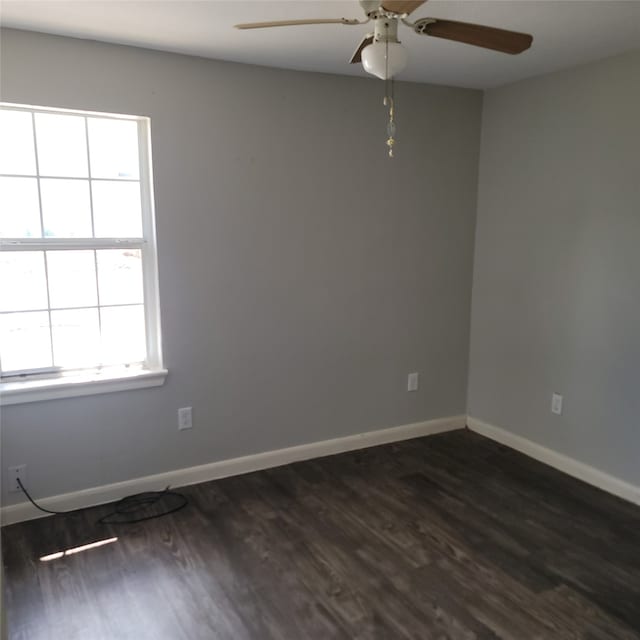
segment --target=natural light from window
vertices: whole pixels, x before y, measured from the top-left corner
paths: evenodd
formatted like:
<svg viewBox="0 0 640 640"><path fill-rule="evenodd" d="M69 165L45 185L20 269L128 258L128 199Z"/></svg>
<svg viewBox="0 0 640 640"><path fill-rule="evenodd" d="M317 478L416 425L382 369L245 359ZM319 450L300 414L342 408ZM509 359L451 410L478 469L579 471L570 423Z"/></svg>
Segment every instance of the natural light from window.
<svg viewBox="0 0 640 640"><path fill-rule="evenodd" d="M160 357L152 193L149 153L149 122L147 118L50 110L3 104L0 110L0 333L0 359L3 381L69 374L108 367L160 368Z"/></svg>
<svg viewBox="0 0 640 640"><path fill-rule="evenodd" d="M40 557L40 561L46 562L58 559L67 556L74 555L81 552L93 549L113 543L119 539L116 536L111 538L105 539L84 545L68 549L64 551L57 552Z"/></svg>

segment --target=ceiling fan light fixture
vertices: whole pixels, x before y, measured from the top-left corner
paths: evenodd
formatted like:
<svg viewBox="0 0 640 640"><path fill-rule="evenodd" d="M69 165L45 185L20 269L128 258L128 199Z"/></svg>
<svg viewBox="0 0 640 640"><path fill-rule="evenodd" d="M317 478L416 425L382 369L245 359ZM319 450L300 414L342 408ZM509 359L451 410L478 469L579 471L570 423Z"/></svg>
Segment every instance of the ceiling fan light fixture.
<svg viewBox="0 0 640 640"><path fill-rule="evenodd" d="M408 57L406 49L398 42L384 41L374 41L373 43L365 47L361 53L363 67L365 71L384 80L390 79L403 70L406 66L408 61Z"/></svg>
<svg viewBox="0 0 640 640"><path fill-rule="evenodd" d="M383 104L388 107L387 144L389 157L394 157L395 133L394 77L404 70L408 62L408 53L398 40L398 28L400 24L410 27L416 34L450 40L510 54L522 53L530 47L533 39L532 35L487 26L435 18L421 18L414 22L407 21L407 16L424 4L428 0L359 0L366 17L365 21L345 18L327 19L302 19L241 24L235 26L240 29L252 29L288 26L326 24L358 25L374 21L374 32L366 34L350 59L351 64L361 63L366 72L385 81L385 96Z"/></svg>

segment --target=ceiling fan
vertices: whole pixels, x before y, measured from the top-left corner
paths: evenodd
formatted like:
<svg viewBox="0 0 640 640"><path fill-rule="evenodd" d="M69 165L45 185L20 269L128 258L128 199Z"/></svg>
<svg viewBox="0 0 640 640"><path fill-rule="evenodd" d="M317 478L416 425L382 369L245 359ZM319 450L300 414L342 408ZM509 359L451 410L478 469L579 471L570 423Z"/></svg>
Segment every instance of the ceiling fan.
<svg viewBox="0 0 640 640"><path fill-rule="evenodd" d="M424 4L427 0L358 0L366 16L365 20L343 18L295 20L249 23L234 25L239 29L250 29L304 25L327 24L359 25L374 21L374 32L367 34L359 44L350 61L353 65L361 62L365 71L388 82L384 103L389 109L387 128L388 157L394 157L395 133L396 129L393 90L393 77L404 69L408 61L407 53L398 39L398 27L401 22L419 35L426 35L464 43L509 54L517 54L529 49L533 40L531 35L492 27L435 18L421 18L412 23L408 18L411 13Z"/></svg>
<svg viewBox="0 0 640 640"><path fill-rule="evenodd" d="M249 23L234 25L239 29L249 29L318 24L329 24L358 25L374 21L374 32L366 35L357 48L350 61L353 64L362 62L364 70L386 81L404 69L408 60L406 51L398 39L398 27L401 22L418 34L447 39L510 54L518 54L530 48L533 39L531 35L492 27L435 18L421 18L412 23L407 17L427 1L425 0L358 0L366 15L365 20L343 18L331 19L286 20L282 21Z"/></svg>

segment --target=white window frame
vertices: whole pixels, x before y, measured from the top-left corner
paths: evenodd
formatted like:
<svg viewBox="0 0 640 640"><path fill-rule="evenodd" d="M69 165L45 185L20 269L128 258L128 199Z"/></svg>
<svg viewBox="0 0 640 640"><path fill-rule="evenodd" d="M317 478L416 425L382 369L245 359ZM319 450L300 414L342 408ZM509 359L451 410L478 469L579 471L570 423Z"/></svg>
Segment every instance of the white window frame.
<svg viewBox="0 0 640 640"><path fill-rule="evenodd" d="M0 238L0 251L19 251L128 248L140 250L142 262L147 358L144 363L121 366L109 366L52 373L25 372L20 375L10 375L0 378L0 406L55 399L113 392L162 385L168 372L163 366L160 315L155 219L151 157L150 118L146 117L88 111L71 110L0 102L0 107L31 113L33 119L36 113L55 113L133 121L137 122L139 157L139 179L141 191L142 215L142 238L69 238ZM42 177L37 167L38 190ZM91 168L89 163L88 170L88 180L91 185ZM87 154L89 154L89 141L87 137ZM13 175L10 177L34 177Z"/></svg>

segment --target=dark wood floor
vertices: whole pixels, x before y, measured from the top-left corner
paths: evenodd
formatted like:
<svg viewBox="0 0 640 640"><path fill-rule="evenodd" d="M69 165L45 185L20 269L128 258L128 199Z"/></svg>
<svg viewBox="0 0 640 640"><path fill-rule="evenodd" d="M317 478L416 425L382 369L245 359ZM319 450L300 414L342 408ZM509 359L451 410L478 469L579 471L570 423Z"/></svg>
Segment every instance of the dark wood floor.
<svg viewBox="0 0 640 640"><path fill-rule="evenodd" d="M10 640L251 640L400 639L640 639L640 509L599 491L468 431L459 431L302 463L186 488L191 504L187 509L166 518L124 527L105 527L94 524L106 507L7 527L2 531ZM37 560L41 555L115 535L116 543L46 563Z"/></svg>

